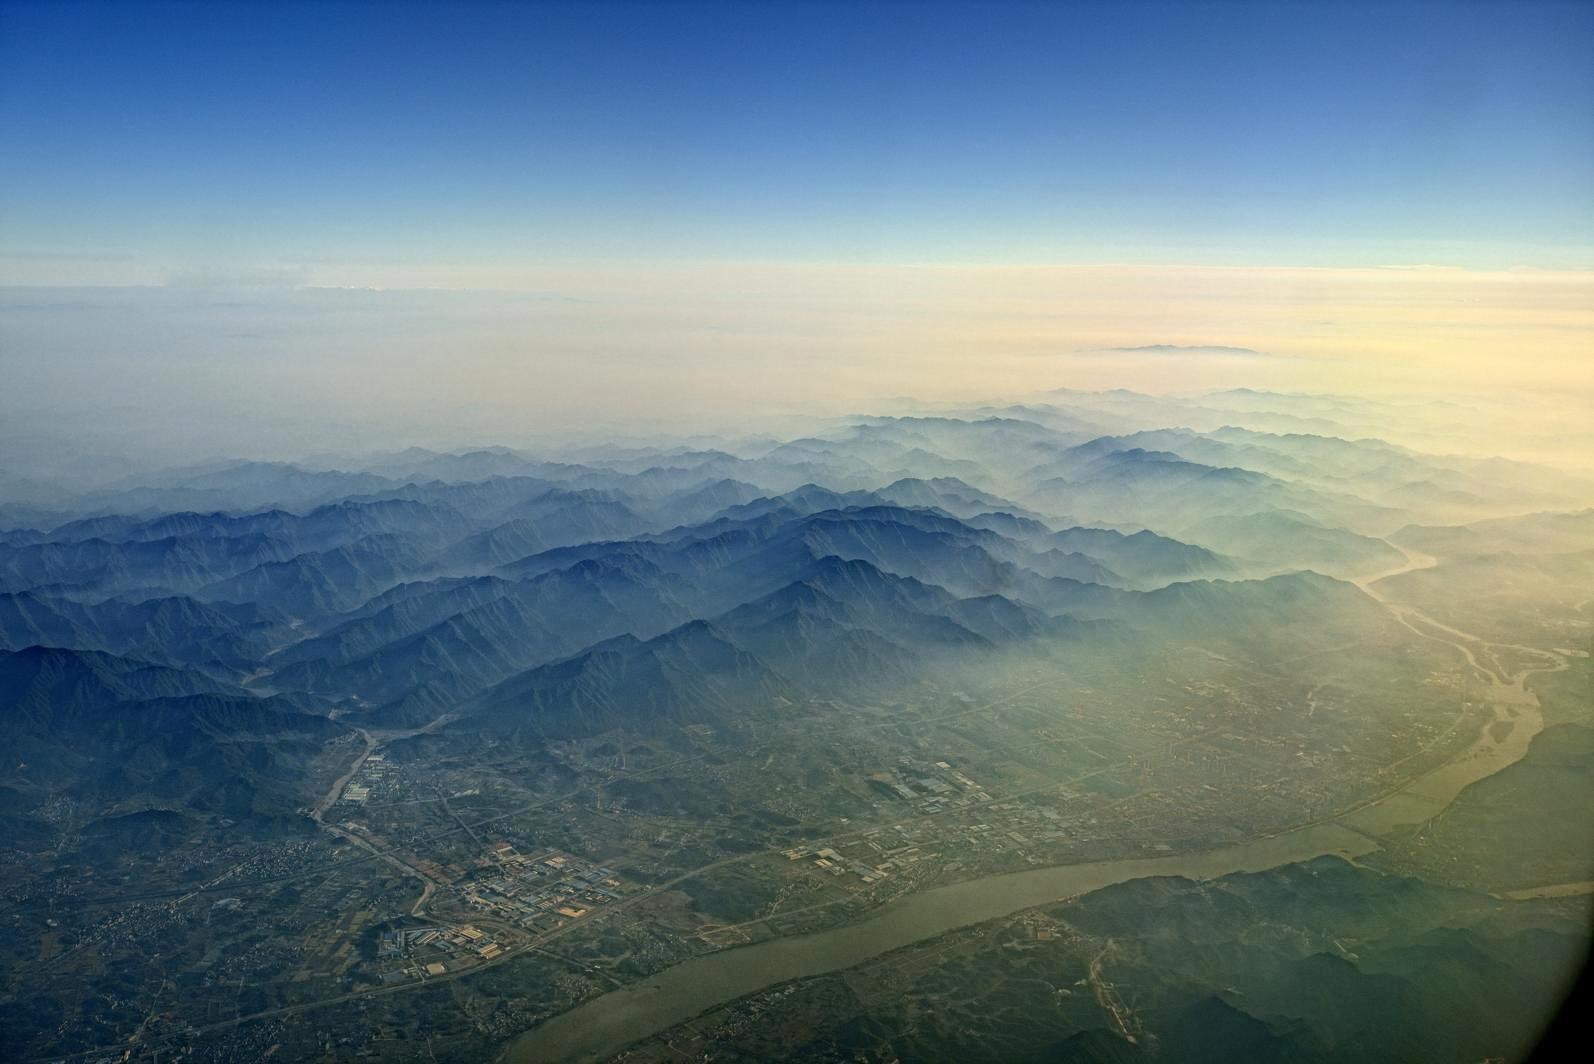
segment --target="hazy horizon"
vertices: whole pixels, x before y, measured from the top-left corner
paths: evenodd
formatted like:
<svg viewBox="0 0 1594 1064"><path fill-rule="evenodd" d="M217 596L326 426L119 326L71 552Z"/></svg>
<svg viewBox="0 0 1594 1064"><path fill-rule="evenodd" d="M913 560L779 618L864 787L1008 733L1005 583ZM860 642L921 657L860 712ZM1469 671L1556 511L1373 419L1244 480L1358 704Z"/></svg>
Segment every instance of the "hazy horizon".
<svg viewBox="0 0 1594 1064"><path fill-rule="evenodd" d="M905 397L927 404L967 404L1036 394L1062 387L1184 393L1239 387L1411 399L1472 397L1486 407L1535 404L1533 424L1507 424L1501 452L1579 463L1594 439L1577 421L1594 412L1594 362L1585 352L1594 324L1594 273L1476 273L1437 269L1327 270L1151 267L1007 268L767 267L757 270L697 266L677 271L561 275L544 292L193 286L0 288L0 368L15 385L0 402L11 432L92 438L115 432L115 448L142 455L182 453L290 456L316 449L552 441L563 433L652 435L734 431L767 418L852 413Z"/></svg>
<svg viewBox="0 0 1594 1064"><path fill-rule="evenodd" d="M517 440L599 428L674 432L795 412L834 413L899 397L953 403L1067 387L1171 391L1242 386L1371 395L1552 395L1574 416L1594 411L1594 74L1580 45L1594 39L1587 5L996 5L528 5L374 6L13 3L0 16L0 229L0 412L9 422L93 434L114 426L129 451L238 448L279 455L305 429L324 441ZM1566 461L1584 447L1554 425Z"/></svg>

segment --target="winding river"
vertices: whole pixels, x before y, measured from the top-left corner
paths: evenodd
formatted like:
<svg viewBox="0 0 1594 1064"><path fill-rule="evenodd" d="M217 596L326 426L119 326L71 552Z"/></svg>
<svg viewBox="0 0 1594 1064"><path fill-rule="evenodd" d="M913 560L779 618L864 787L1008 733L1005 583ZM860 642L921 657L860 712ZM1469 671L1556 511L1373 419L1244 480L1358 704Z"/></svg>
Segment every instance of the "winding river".
<svg viewBox="0 0 1594 1064"><path fill-rule="evenodd" d="M884 953L958 929L1137 878L1170 875L1206 879L1332 855L1354 858L1379 848L1374 838L1401 824L1421 823L1449 804L1464 787L1520 759L1544 724L1536 698L1525 686L1528 675L1566 668L1564 659L1545 653L1555 664L1523 670L1506 681L1489 674L1482 695L1495 712L1475 743L1458 757L1377 800L1365 803L1333 820L1211 851L1057 866L984 877L915 893L850 926L805 935L779 938L695 958L662 971L639 984L598 996L518 1036L506 1048L503 1059L513 1064L600 1060L635 1042L723 1004L780 983L852 967ZM1470 658L1468 648L1452 642Z"/></svg>

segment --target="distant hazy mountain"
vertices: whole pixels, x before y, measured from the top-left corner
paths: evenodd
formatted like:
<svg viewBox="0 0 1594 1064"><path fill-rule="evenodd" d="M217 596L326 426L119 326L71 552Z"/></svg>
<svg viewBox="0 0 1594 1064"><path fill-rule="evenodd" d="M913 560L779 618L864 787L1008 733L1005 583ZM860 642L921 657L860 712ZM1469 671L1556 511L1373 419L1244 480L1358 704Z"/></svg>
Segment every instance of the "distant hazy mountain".
<svg viewBox="0 0 1594 1064"><path fill-rule="evenodd" d="M1480 521L1466 526L1408 526L1397 531L1390 537L1395 543L1446 558L1501 553L1560 554L1594 549L1594 508L1568 513L1539 513Z"/></svg>
<svg viewBox="0 0 1594 1064"><path fill-rule="evenodd" d="M1137 448L1119 449L1115 441L1096 441L1071 450L1031 471L1034 486L1026 499L1037 508L1071 513L1097 521L1143 526L1177 534L1204 519L1267 510L1291 510L1305 513L1315 520L1365 531L1397 527L1403 520L1402 512L1343 493L1330 493L1238 467L1213 467L1184 459L1175 454Z"/></svg>
<svg viewBox="0 0 1594 1064"><path fill-rule="evenodd" d="M1 784L17 789L18 837L55 837L29 810L53 787L88 800L153 840L177 836L218 809L259 818L291 814L349 726L438 726L425 738L464 753L496 741L524 750L621 727L676 742L677 725L702 724L732 738L753 723L966 687L1041 663L1089 682L1118 683L1170 658L1309 672L1322 649L1374 642L1414 654L1417 636L1346 579L1407 566L1377 590L1439 620L1467 613L1468 629L1537 625L1545 640L1569 640L1594 590L1594 485L1550 467L1425 452L1352 431L1377 419L1356 402L1244 392L1175 398L1066 391L1027 402L911 415L815 419L804 436L612 444L546 455L486 446L455 453L421 448L297 464L222 460L151 474L116 473L81 495L31 484L6 510L31 522L0 531L0 703L25 755Z"/></svg>
<svg viewBox="0 0 1594 1064"><path fill-rule="evenodd" d="M1237 515L1212 516L1187 527L1183 533L1194 541L1214 547L1252 570L1272 571L1292 569L1309 569L1344 577L1374 573L1399 566L1406 556L1383 540L1328 526L1300 513L1289 511L1271 511Z"/></svg>

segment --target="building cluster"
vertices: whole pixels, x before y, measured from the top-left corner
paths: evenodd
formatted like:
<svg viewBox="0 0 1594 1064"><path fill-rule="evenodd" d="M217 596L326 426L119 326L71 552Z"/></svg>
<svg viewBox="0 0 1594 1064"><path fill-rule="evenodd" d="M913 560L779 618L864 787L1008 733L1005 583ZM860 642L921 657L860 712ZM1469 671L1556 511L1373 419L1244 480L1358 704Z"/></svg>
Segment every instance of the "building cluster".
<svg viewBox="0 0 1594 1064"><path fill-rule="evenodd" d="M494 935L471 924L461 924L398 929L385 932L379 942L378 959L402 961L382 972L381 980L386 983L436 977L469 965L492 960L505 952L505 946Z"/></svg>
<svg viewBox="0 0 1594 1064"><path fill-rule="evenodd" d="M811 859L815 867L830 874L838 876L851 872L868 885L887 878L888 872L855 859L847 857L833 848L814 849L796 848L783 851L790 860Z"/></svg>
<svg viewBox="0 0 1594 1064"><path fill-rule="evenodd" d="M972 779L945 760L925 764L903 756L895 768L869 777L870 786L881 796L910 803L918 813L936 813L950 807L960 807L993 800L991 796Z"/></svg>
<svg viewBox="0 0 1594 1064"><path fill-rule="evenodd" d="M389 767L383 754L371 754L361 765L357 774L345 787L340 801L356 805L364 805L369 799L373 791L378 789L388 781Z"/></svg>
<svg viewBox="0 0 1594 1064"><path fill-rule="evenodd" d="M491 913L533 933L545 933L621 899L623 886L613 870L591 864L570 854L555 850L533 855L518 853L508 841L493 845L487 864L453 885L466 904L479 911Z"/></svg>

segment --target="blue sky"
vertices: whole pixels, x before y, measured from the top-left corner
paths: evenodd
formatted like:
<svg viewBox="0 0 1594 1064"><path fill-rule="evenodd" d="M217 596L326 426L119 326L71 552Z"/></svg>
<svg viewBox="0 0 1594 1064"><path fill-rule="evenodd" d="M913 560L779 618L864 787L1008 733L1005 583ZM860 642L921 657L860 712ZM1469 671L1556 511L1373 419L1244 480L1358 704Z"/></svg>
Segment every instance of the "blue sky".
<svg viewBox="0 0 1594 1064"><path fill-rule="evenodd" d="M4 279L184 275L189 271L282 270L283 278L411 263L470 264L486 271L577 260L995 264L1105 262L1354 266L1417 261L1479 268L1594 265L1594 4L1165 4L1001 6L787 4L155 6L0 3L0 250Z"/></svg>

